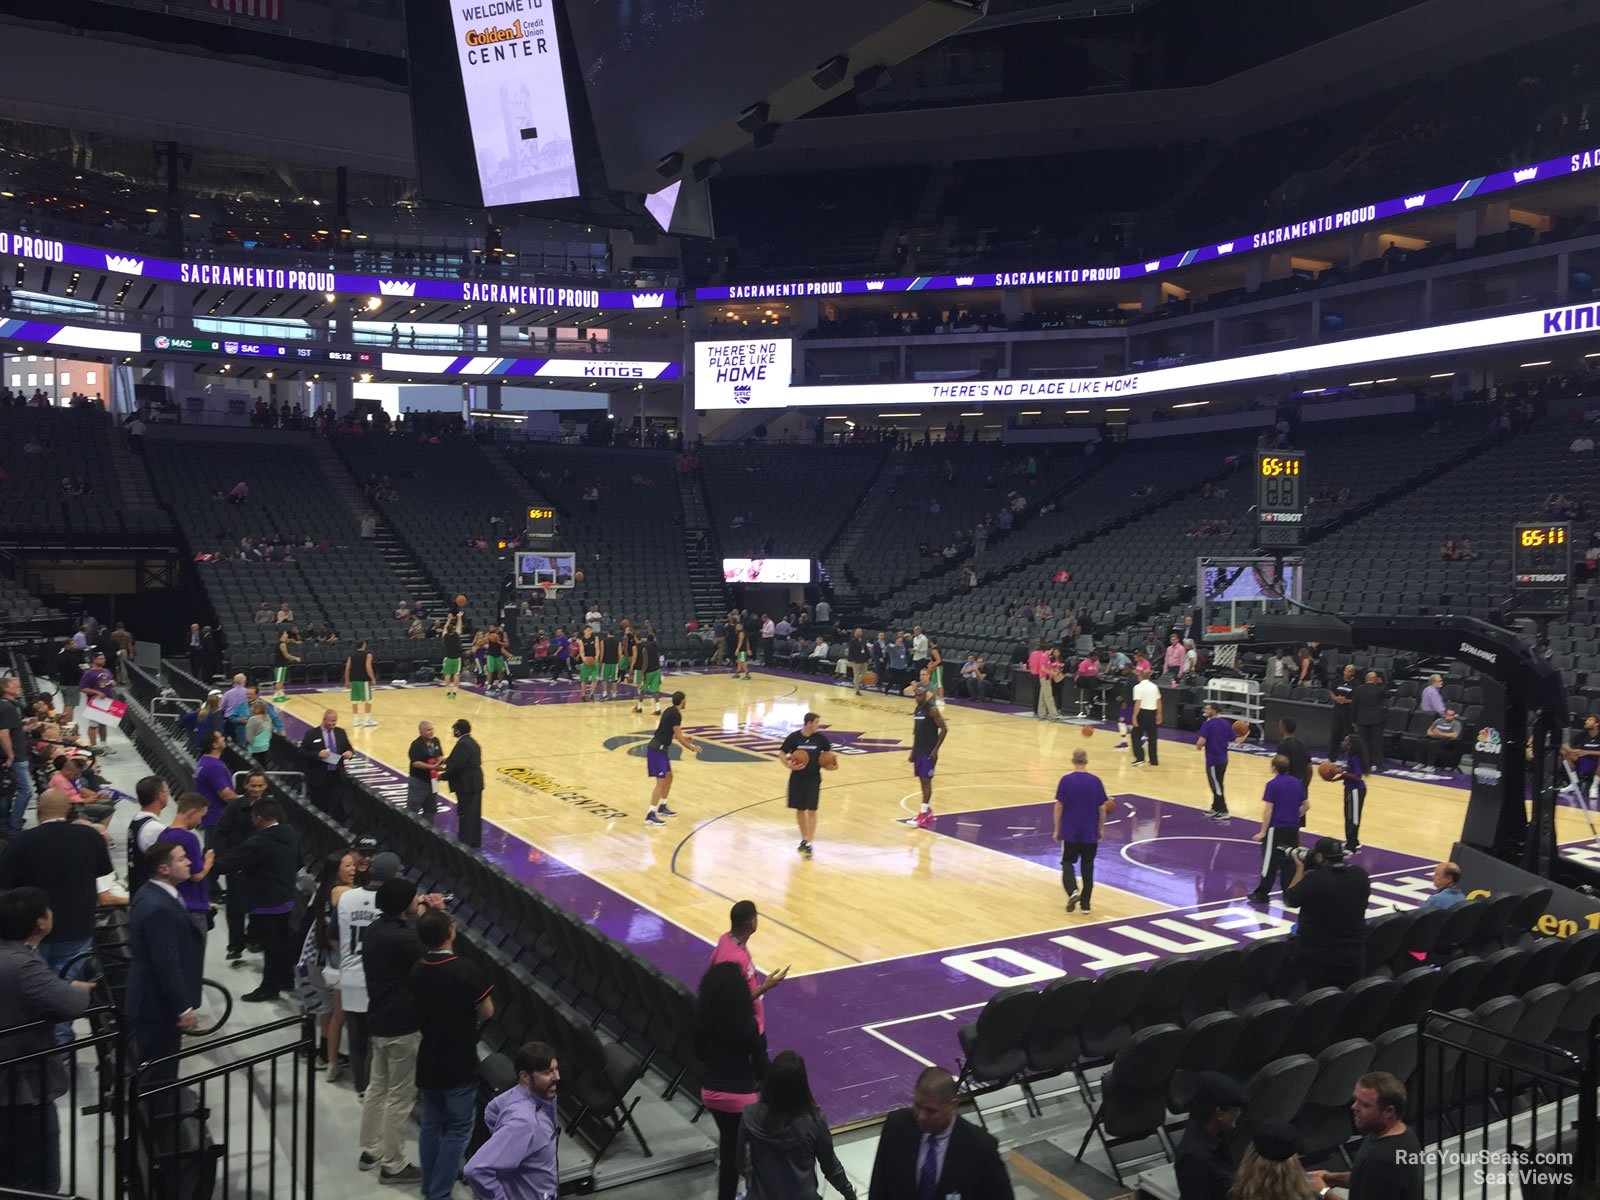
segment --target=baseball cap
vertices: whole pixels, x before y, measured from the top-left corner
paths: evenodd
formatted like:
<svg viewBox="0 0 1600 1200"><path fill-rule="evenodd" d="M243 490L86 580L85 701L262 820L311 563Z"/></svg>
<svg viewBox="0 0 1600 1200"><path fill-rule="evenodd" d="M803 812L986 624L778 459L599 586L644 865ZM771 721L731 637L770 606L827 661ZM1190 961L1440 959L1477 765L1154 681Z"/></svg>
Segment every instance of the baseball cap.
<svg viewBox="0 0 1600 1200"><path fill-rule="evenodd" d="M1248 1104L1249 1096L1245 1087L1227 1074L1217 1071L1203 1071L1197 1076L1191 1102L1190 1109L1243 1108Z"/></svg>
<svg viewBox="0 0 1600 1200"><path fill-rule="evenodd" d="M1280 1119L1267 1119L1257 1126L1252 1138L1252 1144L1259 1155L1269 1161L1278 1162L1286 1161L1297 1153L1298 1133L1293 1125Z"/></svg>
<svg viewBox="0 0 1600 1200"><path fill-rule="evenodd" d="M381 883L393 880L400 874L402 867L401 860L397 854L387 851L375 855L368 870L369 879Z"/></svg>
<svg viewBox="0 0 1600 1200"><path fill-rule="evenodd" d="M374 854L378 851L380 843L377 838L369 835L357 838L353 844L353 850L359 853Z"/></svg>
<svg viewBox="0 0 1600 1200"><path fill-rule="evenodd" d="M1313 854L1321 854L1327 861L1338 861L1344 858L1344 846L1342 842L1332 837L1322 837L1317 840L1313 847Z"/></svg>
<svg viewBox="0 0 1600 1200"><path fill-rule="evenodd" d="M401 877L386 880L376 889L375 902L380 912L391 915L400 914L407 910L414 901L417 893L417 886L414 881Z"/></svg>

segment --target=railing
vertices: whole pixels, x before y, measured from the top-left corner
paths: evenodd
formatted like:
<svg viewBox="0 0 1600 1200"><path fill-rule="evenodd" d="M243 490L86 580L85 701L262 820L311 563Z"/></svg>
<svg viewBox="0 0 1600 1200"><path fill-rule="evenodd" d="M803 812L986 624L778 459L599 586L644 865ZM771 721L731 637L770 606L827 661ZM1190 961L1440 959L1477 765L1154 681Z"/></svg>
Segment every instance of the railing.
<svg viewBox="0 0 1600 1200"><path fill-rule="evenodd" d="M1600 1174L1597 1158L1597 1089L1596 1036L1591 1025L1584 1054L1530 1041L1465 1015L1431 1012L1418 1027L1418 1066L1414 1079L1411 1119L1423 1148L1426 1195L1438 1200L1446 1196L1503 1197L1567 1196L1571 1189L1594 1183Z"/></svg>

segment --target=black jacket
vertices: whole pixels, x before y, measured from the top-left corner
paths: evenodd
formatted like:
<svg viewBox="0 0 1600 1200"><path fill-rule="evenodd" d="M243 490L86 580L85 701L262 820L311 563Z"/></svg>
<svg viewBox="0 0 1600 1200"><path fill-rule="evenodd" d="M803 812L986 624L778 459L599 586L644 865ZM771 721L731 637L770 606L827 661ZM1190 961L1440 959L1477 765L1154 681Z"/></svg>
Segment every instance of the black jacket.
<svg viewBox="0 0 1600 1200"><path fill-rule="evenodd" d="M276 906L296 900L295 883L301 860L299 836L293 829L280 823L255 832L238 848L218 857L214 865L215 872L231 876L230 884L239 891L239 901L247 911Z"/></svg>
<svg viewBox="0 0 1600 1200"><path fill-rule="evenodd" d="M995 1138L972 1123L957 1116L934 1194L940 1198L952 1193L987 1200L1013 1200L1013 1190ZM891 1112L883 1126L873 1168L869 1193L871 1200L917 1200L917 1167L922 1138L910 1108Z"/></svg>
<svg viewBox="0 0 1600 1200"><path fill-rule="evenodd" d="M214 828L212 846L219 857L242 846L254 833L249 799L241 792L237 799L226 805Z"/></svg>
<svg viewBox="0 0 1600 1200"><path fill-rule="evenodd" d="M1185 1131L1177 1148L1174 1164L1179 1200L1226 1200L1237 1167L1223 1140L1201 1128L1191 1125Z"/></svg>
<svg viewBox="0 0 1600 1200"><path fill-rule="evenodd" d="M484 779L481 763L481 749L471 735L466 734L456 740L444 764L441 777L448 783L454 795L480 794L484 787Z"/></svg>
<svg viewBox="0 0 1600 1200"><path fill-rule="evenodd" d="M344 769L343 759L337 771L329 772L327 764L319 755L326 748L335 750L341 755L351 749L348 735L342 727L336 727L331 731L325 730L320 724L307 731L300 744L300 750L307 760L304 769L310 775L314 774L320 779L343 773Z"/></svg>
<svg viewBox="0 0 1600 1200"><path fill-rule="evenodd" d="M147 882L133 895L129 912L129 940L131 964L127 979L124 1007L131 1023L176 1026L180 1013L199 1005L204 950L202 937L181 901L154 882Z"/></svg>
<svg viewBox="0 0 1600 1200"><path fill-rule="evenodd" d="M1363 682L1354 688L1352 698L1353 718L1356 723L1364 725L1383 723L1386 716L1387 692L1383 684Z"/></svg>
<svg viewBox="0 0 1600 1200"><path fill-rule="evenodd" d="M706 1089L734 1094L751 1094L758 1090L768 1065L766 1041L752 1016L743 1029L725 1029L714 1032L697 1028L694 1038L695 1051L702 1063L701 1084Z"/></svg>

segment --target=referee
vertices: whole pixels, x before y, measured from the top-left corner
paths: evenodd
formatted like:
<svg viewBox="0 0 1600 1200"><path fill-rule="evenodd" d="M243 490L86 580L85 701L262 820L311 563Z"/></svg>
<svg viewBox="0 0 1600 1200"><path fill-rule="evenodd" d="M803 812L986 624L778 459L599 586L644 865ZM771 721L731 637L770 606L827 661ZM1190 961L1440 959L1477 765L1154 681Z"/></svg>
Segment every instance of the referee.
<svg viewBox="0 0 1600 1200"><path fill-rule="evenodd" d="M831 742L820 730L820 717L814 711L804 714L802 726L788 735L780 746L780 757L786 766L790 766L787 805L795 813L800 836L798 852L809 860L813 852L812 840L815 831L821 784L822 754L832 750ZM806 750L808 757L805 767L793 769L793 758L796 750Z"/></svg>

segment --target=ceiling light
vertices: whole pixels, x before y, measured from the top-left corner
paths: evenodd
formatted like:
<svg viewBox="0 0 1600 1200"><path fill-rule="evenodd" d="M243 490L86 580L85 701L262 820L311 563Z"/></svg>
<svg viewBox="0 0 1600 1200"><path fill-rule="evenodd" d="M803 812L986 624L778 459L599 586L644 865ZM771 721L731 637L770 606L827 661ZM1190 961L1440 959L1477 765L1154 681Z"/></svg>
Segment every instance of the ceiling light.
<svg viewBox="0 0 1600 1200"><path fill-rule="evenodd" d="M1131 412L1130 408L1122 407L1124 408L1107 408L1105 411L1109 413L1122 413Z"/></svg>
<svg viewBox="0 0 1600 1200"><path fill-rule="evenodd" d="M1430 374L1429 379L1440 379L1451 378L1455 375L1455 371Z"/></svg>
<svg viewBox="0 0 1600 1200"><path fill-rule="evenodd" d="M1529 362L1520 364L1520 368L1529 368L1547 366L1551 365L1551 360L1543 360L1539 361Z"/></svg>
<svg viewBox="0 0 1600 1200"><path fill-rule="evenodd" d="M1174 409L1185 409L1209 405L1210 400L1201 400L1175 404L1171 407Z"/></svg>

